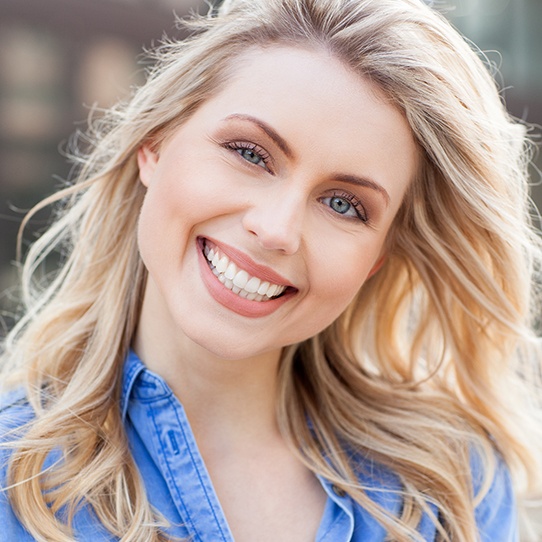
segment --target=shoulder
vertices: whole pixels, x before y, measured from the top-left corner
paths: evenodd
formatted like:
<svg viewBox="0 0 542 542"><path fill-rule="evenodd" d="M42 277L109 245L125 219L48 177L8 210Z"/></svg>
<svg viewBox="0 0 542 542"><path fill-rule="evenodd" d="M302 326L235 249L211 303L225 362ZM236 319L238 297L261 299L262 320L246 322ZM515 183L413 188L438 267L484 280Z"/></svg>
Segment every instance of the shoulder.
<svg viewBox="0 0 542 542"><path fill-rule="evenodd" d="M516 542L518 538L518 523L516 503L510 472L506 464L500 455L496 454L496 466L489 488L474 511L481 542ZM486 467L478 454L473 453L471 457L471 467L475 499L480 492L486 475Z"/></svg>
<svg viewBox="0 0 542 542"><path fill-rule="evenodd" d="M18 388L0 393L0 443L4 444L16 437L16 431L32 420L34 416L34 412L27 398L23 388Z"/></svg>
<svg viewBox="0 0 542 542"><path fill-rule="evenodd" d="M495 452L495 470L491 474L487 462L474 449L471 453L470 465L472 481L472 488L476 504L474 512L480 542L518 542L518 527L517 512L514 491L509 470L501 456ZM388 468L366 459L362 461L364 468L357 470L358 479L366 491L371 500L393 515L399 515L402 507L402 493L404 489L401 479ZM417 530L424 540L431 541L435 540L437 536L434 518L438 516L438 508L434 502L426 502L431 513L423 513ZM489 473L492 477L487 481L488 489L482 494ZM478 494L482 497L477 499Z"/></svg>
<svg viewBox="0 0 542 542"><path fill-rule="evenodd" d="M10 442L16 440L19 434L19 430L34 417L33 409L27 400L23 388L10 391L0 394L0 522L2 526L0 533L0 542L16 541L21 542L33 541L34 539L23 527L15 515L8 499L7 490L7 471L11 450Z"/></svg>
<svg viewBox="0 0 542 542"><path fill-rule="evenodd" d="M26 425L34 418L34 411L27 398L23 387L18 388L0 393L0 458L4 458L9 448L9 443L17 439Z"/></svg>
<svg viewBox="0 0 542 542"><path fill-rule="evenodd" d="M23 388L19 388L0 395L0 526L0 542L32 542L36 539L25 529L15 514L9 500L7 490L7 472L9 460L13 449L12 443L18 439L24 431L25 426L35 418L34 411L27 398ZM106 542L111 542L119 540L106 531L90 507L85 505L78 510L73 519L73 528L76 539L81 541Z"/></svg>

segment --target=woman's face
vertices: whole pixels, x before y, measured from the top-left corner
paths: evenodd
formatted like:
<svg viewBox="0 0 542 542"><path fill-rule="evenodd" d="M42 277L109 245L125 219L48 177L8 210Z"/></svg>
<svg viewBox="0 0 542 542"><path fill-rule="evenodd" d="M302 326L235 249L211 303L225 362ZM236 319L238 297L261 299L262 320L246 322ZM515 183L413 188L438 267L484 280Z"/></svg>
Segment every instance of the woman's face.
<svg viewBox="0 0 542 542"><path fill-rule="evenodd" d="M341 314L369 276L377 270L384 257L385 238L417 167L417 149L406 120L374 85L355 74L325 52L292 47L277 47L249 50L234 61L233 76L226 85L156 149L144 146L139 153L140 178L147 190L139 222L140 253L150 274L143 309L142 326L152 321L161 340L191 342L223 358L244 358L275 350L317 334Z"/></svg>

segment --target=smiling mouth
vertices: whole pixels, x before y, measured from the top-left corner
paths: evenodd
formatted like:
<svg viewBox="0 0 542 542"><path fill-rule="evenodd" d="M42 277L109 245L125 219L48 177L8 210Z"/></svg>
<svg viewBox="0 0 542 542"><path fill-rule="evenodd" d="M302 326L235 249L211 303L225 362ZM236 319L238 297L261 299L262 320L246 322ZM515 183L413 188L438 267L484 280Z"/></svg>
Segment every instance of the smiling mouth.
<svg viewBox="0 0 542 542"><path fill-rule="evenodd" d="M286 292L293 289L285 285L274 284L249 274L246 270L242 269L233 262L215 246L209 246L207 240L203 240L203 253L212 272L223 285L234 293L241 297L252 301L265 302L282 296Z"/></svg>

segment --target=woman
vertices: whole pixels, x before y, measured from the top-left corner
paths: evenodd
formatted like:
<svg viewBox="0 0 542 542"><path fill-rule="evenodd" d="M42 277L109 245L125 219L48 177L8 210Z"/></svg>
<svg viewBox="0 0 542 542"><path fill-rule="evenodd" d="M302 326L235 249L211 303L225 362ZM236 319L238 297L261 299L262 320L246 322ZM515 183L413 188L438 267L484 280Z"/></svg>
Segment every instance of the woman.
<svg viewBox="0 0 542 542"><path fill-rule="evenodd" d="M446 21L418 0L234 0L225 2L216 16L198 20L190 40L163 45L147 82L128 104L115 110L93 133L94 150L83 160L76 183L40 205L63 202L57 220L29 251L23 274L28 312L6 342L4 357L9 390L3 395L4 469L1 512L8 540L105 540L368 541L385 540L508 541L517 540L516 497L539 488L540 417L534 385L540 358L530 312L537 307L533 286L541 249L528 217L525 128L509 119L484 65ZM61 250L62 265L44 289L35 284L38 266L55 250Z"/></svg>

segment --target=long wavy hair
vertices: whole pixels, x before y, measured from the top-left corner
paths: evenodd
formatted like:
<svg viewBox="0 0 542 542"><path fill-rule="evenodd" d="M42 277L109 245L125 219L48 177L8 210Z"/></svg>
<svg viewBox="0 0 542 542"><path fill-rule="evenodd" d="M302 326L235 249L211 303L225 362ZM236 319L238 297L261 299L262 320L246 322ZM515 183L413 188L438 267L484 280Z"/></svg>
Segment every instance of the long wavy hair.
<svg viewBox="0 0 542 542"><path fill-rule="evenodd" d="M541 247L531 221L527 171L530 150L525 127L508 116L485 62L444 19L420 0L226 0L216 14L193 18L188 40L164 42L154 53L156 62L144 84L128 103L116 107L89 128L90 152L74 156L80 166L74 182L35 208L56 204L56 220L28 251L22 274L25 314L3 345L4 380L24 385L36 416L11 443L8 496L18 517L37 540L72 541L70 521L80 504L90 505L106 528L124 542L164 541L164 521L149 505L144 486L128 448L119 410L121 368L137 324L146 274L137 249L136 225L145 190L139 180L135 153L144 142L156 146L226 83L237 56L250 48L277 44L325 49L356 73L377 84L408 121L422 153L422 165L388 235L389 256L380 271L366 282L352 304L331 326L314 337L284 350L280 367L279 424L286 439L308 467L340 487L384 525L393 541L421 540L416 528L424 511L432 516L443 541L471 542L477 540L474 507L486 493L495 470L495 448L509 466L519 495L541 487L540 345L534 331ZM392 469L402 481L403 505L400 518L388 515L366 495L355 474L357 453ZM487 467L480 493L473 496L468 458L477 453ZM57 272L47 277L39 275L44 263L53 252L61 255ZM44 469L45 461L55 449L63 450L62 461ZM54 514L67 509L66 523L59 523ZM438 519L428 506L437 506Z"/></svg>

